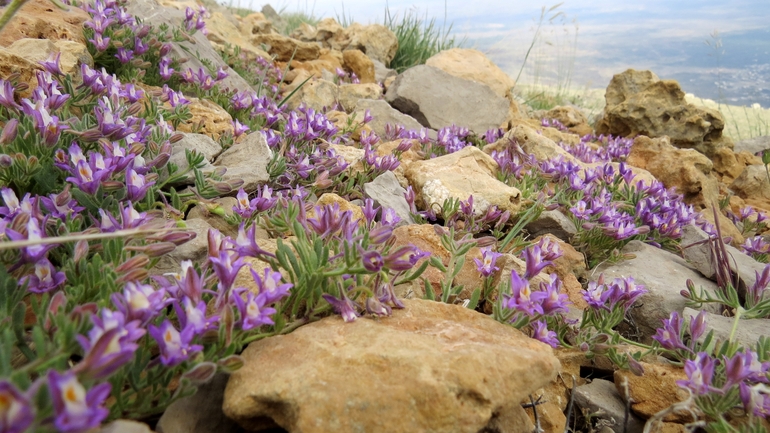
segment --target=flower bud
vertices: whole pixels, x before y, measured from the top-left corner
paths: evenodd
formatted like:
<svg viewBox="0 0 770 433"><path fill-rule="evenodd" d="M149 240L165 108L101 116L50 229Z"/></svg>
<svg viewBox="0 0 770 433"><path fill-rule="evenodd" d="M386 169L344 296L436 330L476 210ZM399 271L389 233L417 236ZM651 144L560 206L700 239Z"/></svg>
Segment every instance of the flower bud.
<svg viewBox="0 0 770 433"><path fill-rule="evenodd" d="M13 164L13 160L9 155L5 154L0 154L0 168L8 168L12 166Z"/></svg>
<svg viewBox="0 0 770 433"><path fill-rule="evenodd" d="M207 345L216 344L219 340L219 334L217 330L209 330L205 332L202 334L201 339L202 344Z"/></svg>
<svg viewBox="0 0 770 433"><path fill-rule="evenodd" d="M170 52L172 48L171 44L167 43L166 43L162 45L159 52L159 56L161 57L165 57Z"/></svg>
<svg viewBox="0 0 770 433"><path fill-rule="evenodd" d="M579 350L584 353L589 351L590 349L590 347L588 343L586 342L582 342L579 346Z"/></svg>
<svg viewBox="0 0 770 433"><path fill-rule="evenodd" d="M97 314L98 310L98 306L94 301L89 303L82 304L80 305L76 305L70 313L69 317L72 322L79 323L86 320L89 320L91 316Z"/></svg>
<svg viewBox="0 0 770 433"><path fill-rule="evenodd" d="M217 370L217 366L212 362L202 362L186 372L182 375L182 379L186 379L190 380L194 384L199 384L197 385L208 383L214 376Z"/></svg>
<svg viewBox="0 0 770 433"><path fill-rule="evenodd" d="M175 133L170 137L169 142L173 144L178 142L182 140L185 136L184 134L180 133Z"/></svg>
<svg viewBox="0 0 770 433"><path fill-rule="evenodd" d="M161 239L164 242L168 242L172 243L177 246L185 243L197 237L197 235L195 232L188 231L184 232L173 232L163 236Z"/></svg>
<svg viewBox="0 0 770 433"><path fill-rule="evenodd" d="M681 296L687 299L690 299L690 292L688 290L684 290L684 289L680 291L680 296Z"/></svg>
<svg viewBox="0 0 770 433"><path fill-rule="evenodd" d="M0 134L0 144L7 144L11 142L15 139L17 135L18 124L19 120L14 118L7 121Z"/></svg>
<svg viewBox="0 0 770 433"><path fill-rule="evenodd" d="M28 83L24 82L21 82L15 85L15 89L17 93L22 93L29 89L30 87ZM11 80L10 80L8 81L13 81Z"/></svg>
<svg viewBox="0 0 770 433"><path fill-rule="evenodd" d="M644 376L644 366L630 355L626 354L626 360L628 360L628 369L636 376Z"/></svg>
<svg viewBox="0 0 770 433"><path fill-rule="evenodd" d="M101 186L104 188L105 192L111 192L123 190L125 189L125 185L122 182L113 180L109 180L105 181L101 181Z"/></svg>
<svg viewBox="0 0 770 433"><path fill-rule="evenodd" d="M147 246L144 250L147 255L151 257L158 257L169 253L173 251L176 247L176 245L170 242L160 242Z"/></svg>
<svg viewBox="0 0 770 433"><path fill-rule="evenodd" d="M223 358L217 361L218 366L226 373L231 373L238 370L244 365L244 361L242 357L238 355L232 355L225 358Z"/></svg>
<svg viewBox="0 0 770 433"><path fill-rule="evenodd" d="M237 190L237 189L241 188L244 183L243 179L233 179L226 182L230 185L231 191Z"/></svg>
<svg viewBox="0 0 770 433"><path fill-rule="evenodd" d="M171 154L169 153L160 153L157 157L150 161L147 165L147 167L154 168L161 168L165 166L167 166L166 165L170 159Z"/></svg>
<svg viewBox="0 0 770 433"><path fill-rule="evenodd" d="M130 281L142 281L148 278L149 274L147 269L143 268L136 268L129 271L116 279L116 282L122 284L126 283Z"/></svg>
<svg viewBox="0 0 770 433"><path fill-rule="evenodd" d="M149 257L143 254L139 254L130 258L115 268L117 273L122 274L134 269L140 268L144 268L148 266L150 262Z"/></svg>
<svg viewBox="0 0 770 433"><path fill-rule="evenodd" d="M143 109L143 105L141 102L137 101L130 105L126 111L127 115L134 116L138 115L141 111Z"/></svg>
<svg viewBox="0 0 770 433"><path fill-rule="evenodd" d="M149 33L151 29L149 25L143 25L136 31L135 36L141 39L142 38L146 37Z"/></svg>
<svg viewBox="0 0 770 433"><path fill-rule="evenodd" d="M475 239L477 243L477 247L482 248L492 246L496 244L497 240L495 237L491 236L486 236Z"/></svg>
<svg viewBox="0 0 770 433"><path fill-rule="evenodd" d="M44 330L50 331L52 327L52 323L51 316L55 316L62 307L66 306L67 300L66 296L63 291L57 291L50 300L46 315L46 318L43 325Z"/></svg>
<svg viewBox="0 0 770 433"><path fill-rule="evenodd" d="M89 246L87 240L79 240L75 245L73 260L76 262L78 262L83 259L85 259L87 255L89 250Z"/></svg>

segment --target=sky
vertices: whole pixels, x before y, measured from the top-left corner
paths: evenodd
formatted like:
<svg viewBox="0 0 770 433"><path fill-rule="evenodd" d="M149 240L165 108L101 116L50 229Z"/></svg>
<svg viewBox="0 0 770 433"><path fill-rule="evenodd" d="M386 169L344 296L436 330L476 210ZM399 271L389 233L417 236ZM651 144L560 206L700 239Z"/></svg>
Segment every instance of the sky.
<svg viewBox="0 0 770 433"><path fill-rule="evenodd" d="M466 41L464 46L479 49L484 52L509 75L516 77L535 34L541 11L545 13L535 46L522 73L522 82L564 82L569 78L570 85L604 88L614 74L629 68L650 69L662 78L678 79L684 89L708 98L720 93L749 106L754 97L766 107L770 106L770 0L764 0L664 0L566 0L549 13L548 8L557 4L515 0L472 1L464 0L431 0L423 1L393 0L364 0L344 2L340 0L276 0L271 4L276 10L301 11L319 17L340 17L344 15L364 24L382 22L386 6L393 15L411 11L452 24L452 33ZM259 10L266 2L257 0L223 0L234 5ZM717 41L721 42L721 49L715 47Z"/></svg>

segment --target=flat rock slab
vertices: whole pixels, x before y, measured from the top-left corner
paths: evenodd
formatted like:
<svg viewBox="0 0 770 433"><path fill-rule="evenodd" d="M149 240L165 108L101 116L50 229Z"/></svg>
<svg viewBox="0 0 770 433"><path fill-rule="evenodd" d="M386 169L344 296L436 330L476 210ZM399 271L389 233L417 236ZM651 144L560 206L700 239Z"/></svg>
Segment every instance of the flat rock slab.
<svg viewBox="0 0 770 433"><path fill-rule="evenodd" d="M479 134L483 134L490 129L499 127L507 120L509 104L507 100L497 94L487 85L454 76L435 67L420 65L409 69L397 76L393 84L388 88L385 98L394 108L413 117L424 126L434 129L455 125L466 127Z"/></svg>
<svg viewBox="0 0 770 433"><path fill-rule="evenodd" d="M495 176L498 166L492 157L475 147L469 146L453 153L424 161L416 161L410 164L404 173L406 178L417 194L417 200L425 207L430 207L440 213L443 202L451 197L466 202L472 195L475 215L483 214L492 204L502 211L510 211L513 216L520 208L521 192L517 189L499 181Z"/></svg>
<svg viewBox="0 0 770 433"><path fill-rule="evenodd" d="M705 278L682 258L674 254L634 239L620 251L635 257L616 264L598 266L595 274L603 273L606 282L611 282L614 278L633 277L635 282L644 286L648 291L637 302L637 308L632 308L629 313L634 320L643 342L650 343L655 332L662 324L662 320L669 318L670 312L676 311L681 314L686 305L686 299L679 293L687 288L686 283L689 278L696 286L712 292L718 290L716 284ZM711 304L708 308L715 311L715 307Z"/></svg>
<svg viewBox="0 0 770 433"><path fill-rule="evenodd" d="M338 315L302 327L287 335L274 337L253 343L243 352L245 366L232 375L225 391L223 409L226 415L248 430L257 430L277 425L292 433L323 432L407 432L475 433L489 427L500 432L531 431L532 426L520 404L527 395L547 384L555 377L559 364L550 347L527 337L516 329L499 323L486 316L458 306L423 300L403 300L407 308L394 311L391 317L378 320L363 318L345 324Z"/></svg>

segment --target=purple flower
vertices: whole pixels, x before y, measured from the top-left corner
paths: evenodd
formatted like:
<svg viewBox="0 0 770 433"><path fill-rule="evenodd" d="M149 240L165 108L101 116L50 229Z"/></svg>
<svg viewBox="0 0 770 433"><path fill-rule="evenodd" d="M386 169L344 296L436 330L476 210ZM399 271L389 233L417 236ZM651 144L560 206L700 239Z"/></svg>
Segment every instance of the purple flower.
<svg viewBox="0 0 770 433"><path fill-rule="evenodd" d="M88 391L77 379L73 371L61 374L54 370L50 370L47 377L49 390L54 406L54 425L60 432L79 432L99 426L104 419L108 416L109 412L103 405L111 390L111 386L108 382L97 385Z"/></svg>
<svg viewBox="0 0 770 433"><path fill-rule="evenodd" d="M362 260L363 265L366 270L371 273L376 273L380 271L384 265L384 260L382 255L378 251L374 250L364 250L358 244L357 247Z"/></svg>
<svg viewBox="0 0 770 433"><path fill-rule="evenodd" d="M163 56L159 63L159 74L163 80L169 80L174 72L174 69L170 67L171 60L168 56Z"/></svg>
<svg viewBox="0 0 770 433"><path fill-rule="evenodd" d="M706 319L707 313L705 310L701 310L701 311L696 317L691 319L689 326L690 332L690 338L694 341L698 340L706 331Z"/></svg>
<svg viewBox="0 0 770 433"><path fill-rule="evenodd" d="M133 54L134 54L133 50L127 49L124 47L119 47L116 52L115 56L119 61L122 64L126 64L130 62L133 58Z"/></svg>
<svg viewBox="0 0 770 433"><path fill-rule="evenodd" d="M109 46L110 38L108 37L105 38L102 33L96 32L93 39L88 39L95 47L97 51L102 52L106 50Z"/></svg>
<svg viewBox="0 0 770 433"><path fill-rule="evenodd" d="M676 381L677 385L689 389L694 395L703 395L712 392L721 393L721 390L712 386L712 381L716 364L717 361L704 352L699 352L696 356L695 360L685 360L684 371L688 378L687 380L680 380Z"/></svg>
<svg viewBox="0 0 770 433"><path fill-rule="evenodd" d="M340 314L345 322L354 322L359 315L356 308L356 304L352 301L343 293L342 298L339 299L329 294L323 294L322 296L332 307L338 314Z"/></svg>
<svg viewBox="0 0 770 433"><path fill-rule="evenodd" d="M6 234L11 240L16 241L28 240L33 242L42 240L44 236L37 219L33 217L26 223L27 237L9 228L6 229ZM27 263L35 263L44 258L49 250L57 246L53 244L40 244L38 243L21 248L21 262L16 265Z"/></svg>
<svg viewBox="0 0 770 433"><path fill-rule="evenodd" d="M544 320L540 320L532 323L533 333L532 337L555 348L559 347L559 341L557 335L554 331L548 330L547 324Z"/></svg>
<svg viewBox="0 0 770 433"><path fill-rule="evenodd" d="M497 272L500 268L497 266L495 266L496 260L503 254L492 251L492 247L481 248L482 259L474 258L474 261L476 264L478 272L484 277L489 277L493 275L496 270Z"/></svg>
<svg viewBox="0 0 770 433"><path fill-rule="evenodd" d="M137 173L132 167L126 171L126 181L127 193L126 198L132 202L140 201L144 198L148 189L156 182L146 182L145 177L142 175Z"/></svg>
<svg viewBox="0 0 770 433"><path fill-rule="evenodd" d="M320 207L316 205L315 210L316 218L307 218L307 225L322 238L326 238L340 233L352 233L351 227L354 223L351 223L352 215L352 211L341 211L338 202L331 205L327 205Z"/></svg>
<svg viewBox="0 0 770 433"><path fill-rule="evenodd" d="M257 295L248 290L245 301L240 293L234 294L232 297L240 313L242 329L245 331L265 325L270 325L274 324L271 316L277 312L274 308L267 307L266 296L261 293Z"/></svg>
<svg viewBox="0 0 770 433"><path fill-rule="evenodd" d="M366 198L365 201L364 206L362 209L367 225L367 226L371 226L375 219L380 208L379 207L375 208L374 201L370 198Z"/></svg>
<svg viewBox="0 0 770 433"><path fill-rule="evenodd" d="M76 372L81 373L93 378L107 377L132 359L138 347L136 342L146 333L140 326L139 320L127 322L123 314L104 308L99 316L95 314L90 317L93 325L87 337L80 335L76 337L79 343L86 353L85 357L75 368Z"/></svg>
<svg viewBox="0 0 770 433"><path fill-rule="evenodd" d="M541 272L546 267L553 264L551 261L543 260L540 247L538 245L534 245L525 249L522 255L526 263L526 268L524 278L528 279L532 278Z"/></svg>
<svg viewBox="0 0 770 433"><path fill-rule="evenodd" d="M259 289L259 294L264 295L266 304L272 304L279 301L289 295L290 291L294 284L288 283L280 284L282 277L281 273L273 271L271 268L265 268L262 275L261 275L252 269L250 270L253 278Z"/></svg>
<svg viewBox="0 0 770 433"><path fill-rule="evenodd" d="M770 416L770 388L763 384L756 384L751 386L745 383L741 383L739 386L739 392L741 400L744 405L745 411L759 417L766 417Z"/></svg>
<svg viewBox="0 0 770 433"><path fill-rule="evenodd" d="M15 89L12 83L6 80L0 79L0 105L1 105L9 109L20 109L22 107L15 102Z"/></svg>
<svg viewBox="0 0 770 433"><path fill-rule="evenodd" d="M34 419L34 416L31 410L32 405L28 398L16 388L15 384L3 379L0 383L0 431L6 433L22 433L30 426Z"/></svg>
<svg viewBox="0 0 770 433"><path fill-rule="evenodd" d="M662 347L671 350L684 350L691 351L688 347L684 345L682 340L683 328L683 321L678 312L674 311L670 313L669 319L663 319L663 326L657 329L656 333L652 338L660 343Z"/></svg>
<svg viewBox="0 0 770 433"><path fill-rule="evenodd" d="M195 334L194 326L186 326L180 333L169 320L165 320L159 328L153 325L149 325L149 335L153 337L157 342L160 348L160 359L162 364L166 366L174 366L188 359L193 354L202 350L203 346L191 344Z"/></svg>
<svg viewBox="0 0 770 433"><path fill-rule="evenodd" d="M545 295L541 292L532 292L528 280L519 276L517 272L512 271L510 278L512 295L505 294L505 304L506 308L513 309L526 314L533 317L536 313L543 314L543 309L540 302Z"/></svg>
<svg viewBox="0 0 770 433"><path fill-rule="evenodd" d="M243 125L237 118L233 122L233 126L234 130L233 134L236 138L240 136L250 130L250 129L247 125Z"/></svg>
<svg viewBox="0 0 770 433"><path fill-rule="evenodd" d="M38 62L45 70L51 74L56 75L63 75L63 74L60 68L60 62L61 52L51 52L47 60Z"/></svg>
<svg viewBox="0 0 770 433"><path fill-rule="evenodd" d="M111 298L113 303L125 316L127 321L139 320L142 325L146 324L153 320L168 304L164 299L166 294L164 289L156 290L150 285L131 281L125 284L122 294L114 293Z"/></svg>
<svg viewBox="0 0 770 433"><path fill-rule="evenodd" d="M184 296L181 307L178 302L174 304L175 309L179 317L181 328L192 327L196 336L210 330L216 329L219 321L219 316L215 315L207 317L207 310L205 301L200 301L196 306L190 298Z"/></svg>
<svg viewBox="0 0 770 433"><path fill-rule="evenodd" d="M541 303L543 310L543 314L547 316L562 313L567 313L568 311L567 305L569 301L568 295L561 293L562 283L556 274L550 274L550 283L547 284L542 282L540 284L541 291L544 295Z"/></svg>
<svg viewBox="0 0 770 433"><path fill-rule="evenodd" d="M420 250L414 245L410 244L405 246L400 247L393 252L384 257L385 267L390 270L395 271L405 271L410 269L415 266L420 259L430 256L430 252Z"/></svg>
<svg viewBox="0 0 770 433"><path fill-rule="evenodd" d="M33 274L23 277L20 281L21 284L28 282L28 290L34 293L42 293L54 290L65 281L65 273L56 270L48 259L44 258L35 262Z"/></svg>
<svg viewBox="0 0 770 433"><path fill-rule="evenodd" d="M225 292L231 288L239 271L245 264L242 258L239 257L234 253L230 251L219 251L218 256L208 258L219 281L218 286L221 291Z"/></svg>

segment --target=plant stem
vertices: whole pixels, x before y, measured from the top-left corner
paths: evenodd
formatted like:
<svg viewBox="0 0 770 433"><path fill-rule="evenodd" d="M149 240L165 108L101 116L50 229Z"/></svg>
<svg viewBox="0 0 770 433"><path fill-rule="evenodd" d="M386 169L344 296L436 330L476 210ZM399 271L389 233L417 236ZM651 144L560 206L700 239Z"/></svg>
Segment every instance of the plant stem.
<svg viewBox="0 0 770 433"><path fill-rule="evenodd" d="M28 0L12 0L3 14L0 18L0 33L5 26L9 23L11 19L18 11L21 7Z"/></svg>

